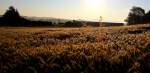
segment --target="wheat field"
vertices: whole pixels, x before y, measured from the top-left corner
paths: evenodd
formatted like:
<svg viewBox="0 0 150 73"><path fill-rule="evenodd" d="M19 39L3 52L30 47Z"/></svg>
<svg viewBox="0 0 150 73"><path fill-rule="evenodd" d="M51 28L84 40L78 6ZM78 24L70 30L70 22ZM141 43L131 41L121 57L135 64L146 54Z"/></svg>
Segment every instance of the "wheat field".
<svg viewBox="0 0 150 73"><path fill-rule="evenodd" d="M93 27L73 28L61 28L27 27L0 27L0 73L150 73L150 25L148 24L142 24L144 25L132 26L109 27L101 27L97 28Z"/></svg>

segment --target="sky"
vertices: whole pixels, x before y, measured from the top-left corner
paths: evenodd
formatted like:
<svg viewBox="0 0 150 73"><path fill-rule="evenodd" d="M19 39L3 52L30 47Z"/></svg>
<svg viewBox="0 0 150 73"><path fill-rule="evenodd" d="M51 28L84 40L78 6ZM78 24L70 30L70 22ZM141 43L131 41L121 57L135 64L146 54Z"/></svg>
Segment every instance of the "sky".
<svg viewBox="0 0 150 73"><path fill-rule="evenodd" d="M45 17L51 17L60 18L80 20L91 20L98 21L100 17L100 15L103 19L103 21L116 22L124 22L124 20L128 15L129 11L133 6L137 6L141 7L147 11L150 10L150 0L0 0L0 15L3 15L8 8L9 6L13 6L19 11L20 15L24 16L28 16Z"/></svg>

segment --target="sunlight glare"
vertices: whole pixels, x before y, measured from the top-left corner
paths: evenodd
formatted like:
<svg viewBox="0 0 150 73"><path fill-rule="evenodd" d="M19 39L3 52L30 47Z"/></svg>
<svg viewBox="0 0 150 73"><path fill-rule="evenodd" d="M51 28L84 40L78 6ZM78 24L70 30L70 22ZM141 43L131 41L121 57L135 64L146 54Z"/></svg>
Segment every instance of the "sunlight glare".
<svg viewBox="0 0 150 73"><path fill-rule="evenodd" d="M104 6L105 3L104 0L84 0L85 5L89 8L92 9L98 9Z"/></svg>
<svg viewBox="0 0 150 73"><path fill-rule="evenodd" d="M91 18L98 17L96 18L98 21L99 17L100 16L105 16L108 10L107 5L107 1L105 0L82 0L83 8L86 12L85 11L86 15L89 15L87 16Z"/></svg>

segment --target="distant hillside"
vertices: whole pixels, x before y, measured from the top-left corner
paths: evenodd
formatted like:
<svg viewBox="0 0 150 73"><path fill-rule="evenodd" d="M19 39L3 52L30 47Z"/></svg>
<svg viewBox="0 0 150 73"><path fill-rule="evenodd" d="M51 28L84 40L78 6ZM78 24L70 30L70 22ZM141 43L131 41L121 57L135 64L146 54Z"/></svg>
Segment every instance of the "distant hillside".
<svg viewBox="0 0 150 73"><path fill-rule="evenodd" d="M65 19L50 17L33 17L23 16L24 18L32 21L42 21L51 22L57 24L61 23L65 23L69 21L74 21L70 19ZM80 20L74 20L76 21L84 23L91 26L99 26L99 22L94 21ZM124 25L124 23L110 22L103 22L103 24L105 27L112 26L120 26Z"/></svg>
<svg viewBox="0 0 150 73"><path fill-rule="evenodd" d="M32 21L44 21L51 22L56 24L60 23L64 23L68 21L72 21L68 19L55 18L51 17L33 17L23 16L24 18Z"/></svg>

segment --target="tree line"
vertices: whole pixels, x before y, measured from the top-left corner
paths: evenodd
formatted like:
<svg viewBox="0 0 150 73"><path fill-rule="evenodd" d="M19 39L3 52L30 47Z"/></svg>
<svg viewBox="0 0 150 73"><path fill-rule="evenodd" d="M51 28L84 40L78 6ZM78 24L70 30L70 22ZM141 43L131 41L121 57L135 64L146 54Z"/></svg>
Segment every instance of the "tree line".
<svg viewBox="0 0 150 73"><path fill-rule="evenodd" d="M74 21L76 20L70 21L68 21L64 23L60 23L59 25L54 24L50 21L40 21L42 20L37 21L29 20L22 17L20 15L17 9L16 9L12 6L10 6L8 10L4 13L4 16L3 14L1 18L0 16L0 26L56 26L61 27L59 26L64 27L81 27L82 25L83 24L79 21Z"/></svg>
<svg viewBox="0 0 150 73"><path fill-rule="evenodd" d="M16 9L12 6L10 6L8 10L4 13L4 16L3 14L1 18L0 16L0 26L47 26L52 25L52 22L38 21L32 21L24 18L20 16L20 15L17 9Z"/></svg>
<svg viewBox="0 0 150 73"><path fill-rule="evenodd" d="M129 25L139 24L150 23L150 10L146 13L144 9L140 7L133 6L132 9L131 8L127 18L125 20L128 24Z"/></svg>

